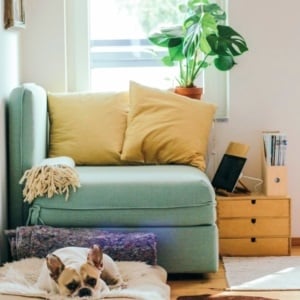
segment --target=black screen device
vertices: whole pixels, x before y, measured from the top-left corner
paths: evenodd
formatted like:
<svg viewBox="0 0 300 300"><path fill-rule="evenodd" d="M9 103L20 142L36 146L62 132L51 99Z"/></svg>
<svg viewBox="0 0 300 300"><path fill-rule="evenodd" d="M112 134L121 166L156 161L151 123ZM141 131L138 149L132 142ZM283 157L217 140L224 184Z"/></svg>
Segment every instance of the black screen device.
<svg viewBox="0 0 300 300"><path fill-rule="evenodd" d="M224 155L220 163L212 181L212 183L213 187L217 190L219 189L224 190L228 192L234 192L235 187L239 179L241 173L246 161L246 158L242 157L235 156L227 154L224 154Z"/></svg>

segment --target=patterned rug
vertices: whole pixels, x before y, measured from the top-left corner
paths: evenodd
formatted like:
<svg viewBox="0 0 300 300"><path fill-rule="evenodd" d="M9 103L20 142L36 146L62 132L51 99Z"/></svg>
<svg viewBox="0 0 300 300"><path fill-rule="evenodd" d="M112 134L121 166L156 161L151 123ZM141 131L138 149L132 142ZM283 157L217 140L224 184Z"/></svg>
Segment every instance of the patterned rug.
<svg viewBox="0 0 300 300"><path fill-rule="evenodd" d="M221 300L277 300L275 299L262 297L244 296L233 295L223 296L217 296L206 294L202 295L198 295L186 296L181 296L176 299L179 300Z"/></svg>
<svg viewBox="0 0 300 300"><path fill-rule="evenodd" d="M95 244L99 245L103 251L117 261L141 261L151 265L157 265L157 259L156 246L157 242L155 234L143 232L131 232L127 233L117 232L109 232L94 228L61 228L39 225L34 226L21 226L16 228L16 230L4 230L9 241L12 259L19 260L24 258L35 257L43 258L49 253L57 249L68 246L89 247Z"/></svg>

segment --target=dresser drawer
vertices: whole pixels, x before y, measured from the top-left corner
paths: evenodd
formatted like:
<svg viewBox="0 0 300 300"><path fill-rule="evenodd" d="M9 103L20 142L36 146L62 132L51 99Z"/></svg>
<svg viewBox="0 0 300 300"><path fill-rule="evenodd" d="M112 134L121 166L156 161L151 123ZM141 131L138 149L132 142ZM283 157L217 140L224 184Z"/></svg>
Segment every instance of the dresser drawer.
<svg viewBox="0 0 300 300"><path fill-rule="evenodd" d="M266 199L240 199L242 200L235 199L231 200L230 199L226 200L218 201L218 207L217 205L218 213L218 218L244 217L288 217L290 210L289 203L289 199L278 199L274 200Z"/></svg>
<svg viewBox="0 0 300 300"><path fill-rule="evenodd" d="M290 224L288 218L247 218L225 219L218 219L219 235L222 238L230 238L251 237L255 236L256 237L288 237L290 233Z"/></svg>
<svg viewBox="0 0 300 300"><path fill-rule="evenodd" d="M227 256L271 256L290 255L290 238L241 238L229 239L221 238L219 241L220 255Z"/></svg>

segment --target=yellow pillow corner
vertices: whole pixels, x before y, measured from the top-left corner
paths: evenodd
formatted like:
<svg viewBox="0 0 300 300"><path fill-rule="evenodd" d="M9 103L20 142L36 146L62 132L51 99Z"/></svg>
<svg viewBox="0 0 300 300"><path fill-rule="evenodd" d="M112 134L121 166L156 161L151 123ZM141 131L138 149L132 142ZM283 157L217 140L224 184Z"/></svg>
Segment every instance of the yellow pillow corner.
<svg viewBox="0 0 300 300"><path fill-rule="evenodd" d="M216 105L178 95L169 91L164 91L154 88L145 86L131 80L129 90L130 110L128 114L128 122L122 151L121 155L121 159L128 162L137 162L149 164L185 164L194 166L204 171L206 167L205 160L209 136L214 117Z"/></svg>

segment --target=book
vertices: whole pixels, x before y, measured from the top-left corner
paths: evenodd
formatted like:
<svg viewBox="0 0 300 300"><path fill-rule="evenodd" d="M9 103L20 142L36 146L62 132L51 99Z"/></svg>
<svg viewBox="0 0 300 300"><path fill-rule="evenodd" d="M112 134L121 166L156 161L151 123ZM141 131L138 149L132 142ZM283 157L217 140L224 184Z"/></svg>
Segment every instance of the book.
<svg viewBox="0 0 300 300"><path fill-rule="evenodd" d="M269 132L263 132L263 136L264 154L266 162L267 165L274 166L284 166L286 163L287 138L286 134L282 133L278 131L271 131Z"/></svg>

